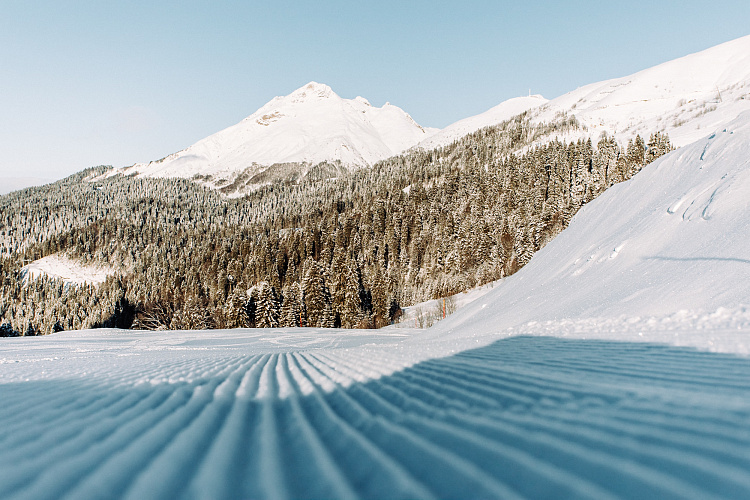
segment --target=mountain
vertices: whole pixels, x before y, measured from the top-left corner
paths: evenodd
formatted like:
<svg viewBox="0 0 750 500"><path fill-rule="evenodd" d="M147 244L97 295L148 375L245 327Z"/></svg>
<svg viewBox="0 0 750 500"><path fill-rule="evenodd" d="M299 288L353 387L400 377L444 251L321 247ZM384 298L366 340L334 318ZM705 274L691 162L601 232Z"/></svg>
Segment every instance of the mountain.
<svg viewBox="0 0 750 500"><path fill-rule="evenodd" d="M322 163L333 164L346 169L367 166L385 158L395 155L416 144L436 131L419 125L403 110L389 103L381 107L373 107L365 98L345 99L340 97L327 85L311 82L286 96L275 98L238 124L223 130L163 159L120 169L114 172L150 177L199 179L213 187L219 187L239 180L242 184L238 190L271 181L303 176L314 166ZM277 167L269 172L271 166Z"/></svg>
<svg viewBox="0 0 750 500"><path fill-rule="evenodd" d="M539 95L510 99L483 113L463 119L433 134L419 143L419 147L427 150L446 145L481 128L498 124L528 110L534 121L538 123L553 121L560 113L575 116L583 128L573 132L566 139L595 136L604 132L624 142L638 134L647 137L655 131L667 132L675 146L686 145L704 136L718 125L739 115L742 111L750 109L750 35L638 72L629 76L589 84L550 101Z"/></svg>
<svg viewBox="0 0 750 500"><path fill-rule="evenodd" d="M518 97L507 100L483 113L460 120L437 132L420 142L418 147L428 150L447 145L456 140L466 135L482 128L498 124L526 111L544 104L549 101L540 95L531 95L527 97Z"/></svg>
<svg viewBox="0 0 750 500"><path fill-rule="evenodd" d="M428 330L340 330L301 328L150 332L110 329L59 332L40 339L4 339L0 367L0 396L4 404L0 498L70 498L381 498L487 497L492 498L746 498L750 482L747 452L750 447L750 310L741 305L750 291L747 213L750 190L750 113L708 137L663 158L584 207L572 225L523 268L483 297Z"/></svg>
<svg viewBox="0 0 750 500"><path fill-rule="evenodd" d="M750 35L705 50L673 60L628 76L587 85L552 100L534 111L534 119L541 122L548 121L561 112L574 115L586 129L583 133L596 136L603 132L625 139L640 134L646 137L655 131L666 131L676 146L682 146L704 137L720 124L732 119L745 110L750 110Z"/></svg>
<svg viewBox="0 0 750 500"><path fill-rule="evenodd" d="M463 119L441 130L422 127L401 109L388 103L378 109L363 98L342 99L329 86L312 82L284 97L276 97L240 123L221 131L161 160L115 170L109 174L136 174L144 177L187 178L221 190L226 194L241 194L262 185L282 181L294 181L311 174L319 178L334 177L347 170L367 166L416 146L427 150L444 146L478 129L498 124L528 110L533 122L550 122L562 114L573 115L583 127L561 138L574 140L581 137L599 137L603 132L624 142L638 134L646 138L655 131L667 132L676 147L688 144L704 136L706 132L750 109L750 35L627 76L587 85L550 101L538 95L510 99L481 114Z"/></svg>

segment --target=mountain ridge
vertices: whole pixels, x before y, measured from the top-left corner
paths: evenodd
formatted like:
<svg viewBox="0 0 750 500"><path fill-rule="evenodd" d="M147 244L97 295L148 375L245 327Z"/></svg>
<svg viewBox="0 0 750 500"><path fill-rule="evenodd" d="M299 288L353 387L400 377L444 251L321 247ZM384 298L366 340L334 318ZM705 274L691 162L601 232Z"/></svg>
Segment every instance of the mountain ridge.
<svg viewBox="0 0 750 500"><path fill-rule="evenodd" d="M340 98L327 84L311 82L284 96L277 96L243 120L160 160L115 169L105 175L132 174L143 177L188 178L229 195L239 195L265 184L284 181L298 181L314 171L319 178L334 177L345 171L368 166L413 148L427 150L445 146L476 130L498 124L522 113L528 113L534 123L550 122L562 113L572 116L582 125L579 130L569 132L563 139L571 140L605 134L624 142L638 135L645 137L656 131L668 133L675 146L686 145L706 135L708 131L750 109L750 35L642 70L631 75L588 84L549 101L537 94L509 99L482 113L459 120L441 130L421 126L399 107L386 103L378 109L361 96L351 99Z"/></svg>
<svg viewBox="0 0 750 500"><path fill-rule="evenodd" d="M364 98L346 99L339 97L328 85L311 82L285 96L278 96L238 123L209 136L182 150L159 160L114 170L109 175L119 174L169 178L176 177L198 179L212 187L218 187L236 180L241 176L251 179L275 165L299 164L294 175L304 176L311 167L324 163L336 164L347 170L366 166L404 151L435 131L421 126L399 107L387 103L380 107L374 107Z"/></svg>
<svg viewBox="0 0 750 500"><path fill-rule="evenodd" d="M666 132L677 147L687 145L709 134L722 123L728 122L750 108L750 35L647 68L630 75L588 84L554 99L534 110L533 120L543 122L552 119L557 113L564 112L575 116L588 135L593 132L616 135L626 140L638 134L644 135L657 131Z"/></svg>

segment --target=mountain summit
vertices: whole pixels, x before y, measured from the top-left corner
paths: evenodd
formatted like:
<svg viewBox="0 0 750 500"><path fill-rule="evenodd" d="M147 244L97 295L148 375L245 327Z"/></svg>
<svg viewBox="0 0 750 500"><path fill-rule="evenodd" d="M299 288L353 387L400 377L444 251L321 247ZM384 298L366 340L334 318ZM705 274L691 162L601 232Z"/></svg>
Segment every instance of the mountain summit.
<svg viewBox="0 0 750 500"><path fill-rule="evenodd" d="M147 177L184 178L199 180L213 187L233 187L224 191L238 193L269 182L303 177L315 166L325 164L335 169L352 169L369 165L408 149L433 134L436 130L422 127L401 109L389 103L375 108L365 98L343 99L325 84L310 82L286 96L276 97L241 122L201 140L185 149L160 160L144 164L138 164L114 171L125 175L136 174Z"/></svg>

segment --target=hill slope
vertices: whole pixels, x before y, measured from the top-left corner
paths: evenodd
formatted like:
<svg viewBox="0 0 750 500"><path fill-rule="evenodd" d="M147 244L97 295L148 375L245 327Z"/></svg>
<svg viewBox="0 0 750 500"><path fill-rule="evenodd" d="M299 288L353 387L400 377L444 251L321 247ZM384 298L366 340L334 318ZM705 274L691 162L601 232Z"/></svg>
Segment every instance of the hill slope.
<svg viewBox="0 0 750 500"><path fill-rule="evenodd" d="M587 136L597 136L604 132L625 141L639 134L645 138L655 131L667 132L675 145L680 146L693 142L723 123L750 109L750 35L623 77L589 84L550 101L538 95L511 99L481 114L463 119L421 141L419 146L427 150L446 145L463 136L484 127L495 125L528 110L536 122L550 122L561 112L575 116L583 127L567 138L572 139Z"/></svg>
<svg viewBox="0 0 750 500"><path fill-rule="evenodd" d="M533 95L526 97L518 97L507 100L483 113L460 120L435 133L418 144L419 147L428 150L447 145L456 140L468 134L485 127L496 125L526 111L544 104L549 101L540 95Z"/></svg>
<svg viewBox="0 0 750 500"><path fill-rule="evenodd" d="M612 187L577 213L566 230L537 254L523 270L503 281L501 286L440 325L441 333L450 330L459 337L469 324L472 331L491 331L520 326L530 321L586 320L590 318L651 317L670 322L697 311L702 314L719 312L719 316L738 314L745 318L750 290L750 187L750 113L746 113L707 137L673 152L646 167L632 179Z"/></svg>
<svg viewBox="0 0 750 500"><path fill-rule="evenodd" d="M701 138L723 123L750 109L750 35L711 48L670 61L625 77L589 84L557 98L535 110L535 119L546 122L560 112L572 114L588 129L588 133L606 132L626 139L639 133L646 136L656 130L666 131L676 146L683 146Z"/></svg>

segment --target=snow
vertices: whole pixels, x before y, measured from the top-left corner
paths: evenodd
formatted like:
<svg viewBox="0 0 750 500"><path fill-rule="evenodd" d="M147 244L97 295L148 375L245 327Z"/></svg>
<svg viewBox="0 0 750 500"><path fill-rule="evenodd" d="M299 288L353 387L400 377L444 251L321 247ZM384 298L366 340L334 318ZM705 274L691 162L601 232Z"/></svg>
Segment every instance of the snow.
<svg viewBox="0 0 750 500"><path fill-rule="evenodd" d="M465 295L476 298L428 330L407 329L408 322L381 330L284 329L153 332L102 330L62 332L45 337L4 339L0 346L0 461L0 498L199 498L402 497L744 498L750 489L750 334L748 220L750 190L750 112L713 134L667 155L584 207L565 230L515 275Z"/></svg>
<svg viewBox="0 0 750 500"><path fill-rule="evenodd" d="M428 150L447 145L464 136L485 127L499 124L517 115L545 104L549 101L540 95L531 95L527 97L517 97L505 101L483 113L460 120L437 132L419 143L418 147Z"/></svg>
<svg viewBox="0 0 750 500"><path fill-rule="evenodd" d="M584 128L569 133L560 139L572 140L590 137L597 139L603 132L625 141L639 134L646 139L655 131L666 131L675 146L687 145L699 139L712 130L750 108L750 35L627 76L587 85L550 101L539 95L510 99L481 114L463 119L422 140L417 146L428 150L446 145L481 128L498 124L524 112L530 112L534 122L551 122L561 112L576 117Z"/></svg>
<svg viewBox="0 0 750 500"><path fill-rule="evenodd" d="M24 281L36 279L44 275L61 279L67 284L82 284L86 283L95 285L106 281L107 276L114 274L114 269L97 264L95 265L83 265L79 262L71 259L64 255L56 254L39 259L28 264L22 268L22 277Z"/></svg>
<svg viewBox="0 0 750 500"><path fill-rule="evenodd" d="M445 299L433 299L402 308L402 314L397 323L385 328L423 328L428 327L443 318L443 308L445 307L447 316L452 313L451 309L455 310L459 309L483 296L490 291L502 281L499 280L467 290L455 294Z"/></svg>
<svg viewBox="0 0 750 500"><path fill-rule="evenodd" d="M422 127L401 109L388 103L379 108L372 106L365 98L342 99L327 85L311 82L286 96L275 98L239 123L208 137L165 159L115 170L107 175L136 173L145 177L190 178L197 175L212 176L215 180L230 179L251 166L255 174L269 166L279 163L303 163L308 165L338 161L350 168L368 166L378 161L402 152L436 131Z"/></svg>
<svg viewBox="0 0 750 500"><path fill-rule="evenodd" d="M677 498L742 498L750 486L748 418L750 414L750 359L662 345L533 336L508 338L446 356L414 332L285 330L276 331L140 332L107 330L64 332L43 338L5 339L0 356L0 416L5 424L0 428L0 497L5 498L241 498L360 497L381 498L488 497Z"/></svg>
<svg viewBox="0 0 750 500"><path fill-rule="evenodd" d="M717 106L728 120L701 138L657 160L627 182L615 186L580 210L568 227L515 275L466 295L476 298L427 330L404 328L410 321L380 331L306 329L145 332L106 330L63 332L40 338L13 338L0 341L0 498L384 498L484 497L499 498L746 498L750 487L750 279L750 112ZM727 65L749 54L741 40L712 54L711 61L725 50ZM315 86L297 99L329 99L328 89ZM582 118L594 115L595 107L580 105ZM640 105L622 103L635 113Z"/></svg>
<svg viewBox="0 0 750 500"><path fill-rule="evenodd" d="M518 327L528 321L550 321L652 316L659 319L685 311L696 314L730 310L743 311L750 297L750 217L750 112L746 112L707 137L671 153L652 163L630 180L615 186L579 211L568 228L535 256L522 272L508 278L483 298L438 325L442 335L462 335L464 322L474 331L488 331ZM711 348L707 340L700 348ZM737 349L746 353L746 345ZM489 304L484 309L478 302Z"/></svg>
<svg viewBox="0 0 750 500"><path fill-rule="evenodd" d="M559 111L574 115L586 129L579 134L596 138L603 132L626 139L639 134L645 138L655 131L666 131L675 146L687 145L705 136L716 128L750 109L750 35L638 72L632 75L587 85L554 99L536 110L535 119L539 121L550 121Z"/></svg>

